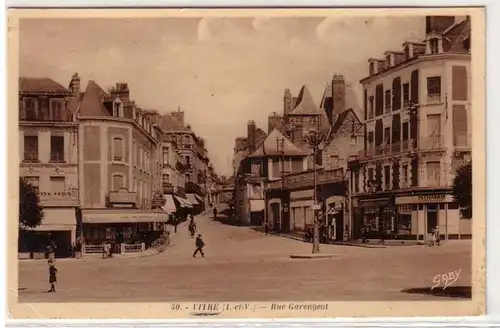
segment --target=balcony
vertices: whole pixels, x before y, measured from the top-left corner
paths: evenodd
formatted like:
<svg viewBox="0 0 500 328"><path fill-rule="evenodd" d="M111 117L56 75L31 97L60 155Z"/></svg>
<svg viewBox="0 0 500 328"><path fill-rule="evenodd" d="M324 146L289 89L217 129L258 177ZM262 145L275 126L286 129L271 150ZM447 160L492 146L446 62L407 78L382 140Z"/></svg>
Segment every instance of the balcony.
<svg viewBox="0 0 500 328"><path fill-rule="evenodd" d="M50 155L50 162L53 163L65 163L64 153L60 152L51 152Z"/></svg>
<svg viewBox="0 0 500 328"><path fill-rule="evenodd" d="M366 160L378 157L384 157L397 155L413 149L413 139L409 140L405 140L401 142L383 145L376 147L371 147L365 150L358 151L358 160Z"/></svg>
<svg viewBox="0 0 500 328"><path fill-rule="evenodd" d="M34 163L39 162L39 153L37 152L24 152L24 157L23 162L30 163Z"/></svg>

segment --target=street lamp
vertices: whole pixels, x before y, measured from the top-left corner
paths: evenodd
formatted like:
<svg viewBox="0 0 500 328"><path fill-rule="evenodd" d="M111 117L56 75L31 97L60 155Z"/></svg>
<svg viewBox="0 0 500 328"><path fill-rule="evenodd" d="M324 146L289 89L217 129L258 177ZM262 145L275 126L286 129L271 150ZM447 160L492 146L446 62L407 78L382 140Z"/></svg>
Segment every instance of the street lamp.
<svg viewBox="0 0 500 328"><path fill-rule="evenodd" d="M281 214L279 224L279 232L282 232L282 225L284 213L284 195L283 195L285 187L284 181L285 169L284 163L285 161L285 152L284 148L285 138L283 137L277 137L276 140L276 147L278 153L280 153L281 167L281 202L282 200L281 209Z"/></svg>
<svg viewBox="0 0 500 328"><path fill-rule="evenodd" d="M317 212L320 208L317 203L317 191L316 160L318 151L325 137L319 130L319 123L318 127L309 131L304 138L306 142L313 151L313 174L314 178L313 182L314 188L313 194L314 198L314 203L313 208L314 212L313 241L313 246L312 253L319 253L319 228L318 221Z"/></svg>

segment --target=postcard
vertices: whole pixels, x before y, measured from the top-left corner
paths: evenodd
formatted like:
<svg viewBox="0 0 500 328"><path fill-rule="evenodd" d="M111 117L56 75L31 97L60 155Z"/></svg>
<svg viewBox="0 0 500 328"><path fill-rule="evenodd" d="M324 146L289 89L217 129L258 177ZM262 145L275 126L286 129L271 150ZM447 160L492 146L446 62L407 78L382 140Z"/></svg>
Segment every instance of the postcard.
<svg viewBox="0 0 500 328"><path fill-rule="evenodd" d="M8 23L9 167L9 310L12 318L118 318L137 319L216 318L383 317L484 315L485 308L485 12L482 8L333 9L26 9L10 10Z"/></svg>

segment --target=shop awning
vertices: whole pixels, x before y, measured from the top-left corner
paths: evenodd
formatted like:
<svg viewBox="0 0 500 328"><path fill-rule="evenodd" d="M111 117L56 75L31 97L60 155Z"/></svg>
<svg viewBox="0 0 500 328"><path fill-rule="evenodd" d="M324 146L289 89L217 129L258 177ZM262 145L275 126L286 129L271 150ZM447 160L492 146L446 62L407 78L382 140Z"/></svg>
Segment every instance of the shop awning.
<svg viewBox="0 0 500 328"><path fill-rule="evenodd" d="M165 205L162 208L163 211L169 213L173 213L177 211L177 208L173 199L173 196L169 194L165 195L164 196L164 197L166 201Z"/></svg>
<svg viewBox="0 0 500 328"><path fill-rule="evenodd" d="M191 194L186 194L186 197L189 202L193 205L197 205L199 204L195 196L195 194L193 194L189 193Z"/></svg>
<svg viewBox="0 0 500 328"><path fill-rule="evenodd" d="M250 211L252 212L256 212L263 211L265 208L265 203L263 199L259 199L257 200L250 200Z"/></svg>
<svg viewBox="0 0 500 328"><path fill-rule="evenodd" d="M197 202L201 204L204 203L204 199L198 195L196 194L194 194L195 198L199 201Z"/></svg>
<svg viewBox="0 0 500 328"><path fill-rule="evenodd" d="M191 208L193 207L191 203L186 199L178 196L174 196L177 201L179 202L182 207L187 208Z"/></svg>
<svg viewBox="0 0 500 328"><path fill-rule="evenodd" d="M164 212L159 212L135 210L83 210L83 223L139 223L162 222L167 222L169 215Z"/></svg>
<svg viewBox="0 0 500 328"><path fill-rule="evenodd" d="M387 206L389 203L389 199L377 199L373 200L361 201L360 207L363 208L377 208Z"/></svg>

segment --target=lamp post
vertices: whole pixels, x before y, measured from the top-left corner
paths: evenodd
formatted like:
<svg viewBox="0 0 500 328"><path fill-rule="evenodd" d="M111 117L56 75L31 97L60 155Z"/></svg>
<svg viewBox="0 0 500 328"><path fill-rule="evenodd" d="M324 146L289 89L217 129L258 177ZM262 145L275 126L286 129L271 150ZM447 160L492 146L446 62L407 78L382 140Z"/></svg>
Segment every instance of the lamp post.
<svg viewBox="0 0 500 328"><path fill-rule="evenodd" d="M284 137L277 137L276 141L277 151L280 155L281 167L280 173L281 177L281 213L279 223L279 232L281 233L283 229L282 230L284 211L284 199L283 195L285 187L284 182L284 177L285 171L284 162L285 158L284 145L285 140Z"/></svg>
<svg viewBox="0 0 500 328"><path fill-rule="evenodd" d="M319 229L317 213L320 207L317 203L317 180L316 159L319 148L325 136L319 131L319 123L318 128L310 130L308 134L305 136L305 140L310 147L313 151L313 187L314 185L313 196L314 202L313 209L314 213L313 238L313 246L312 253L319 253Z"/></svg>

